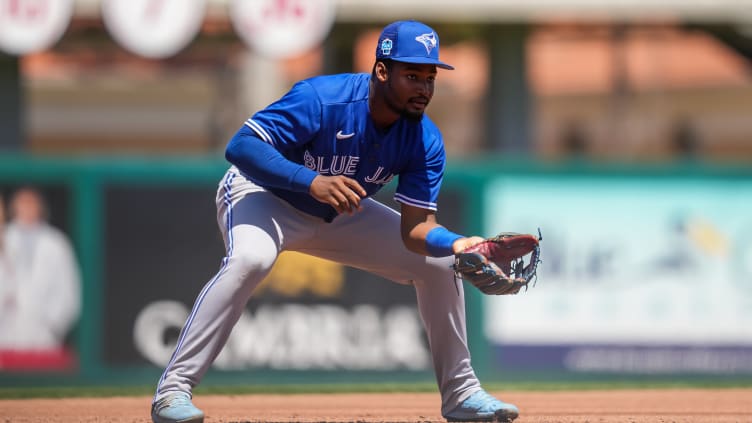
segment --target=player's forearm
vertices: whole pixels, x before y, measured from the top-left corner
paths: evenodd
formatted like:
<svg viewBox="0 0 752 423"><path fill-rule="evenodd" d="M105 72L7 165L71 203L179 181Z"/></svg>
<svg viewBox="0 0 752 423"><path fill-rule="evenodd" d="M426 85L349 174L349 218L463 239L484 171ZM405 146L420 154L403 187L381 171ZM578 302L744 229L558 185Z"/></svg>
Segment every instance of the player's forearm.
<svg viewBox="0 0 752 423"><path fill-rule="evenodd" d="M418 207L403 203L401 210L401 234L404 245L410 251L423 255L437 257L447 256L453 254L453 246L456 240L464 238L461 235L454 233L445 228L436 221L435 211Z"/></svg>
<svg viewBox="0 0 752 423"><path fill-rule="evenodd" d="M226 159L244 173L252 178L257 182L266 186L285 189L300 192L308 192L311 182L318 174L302 165L289 161L271 145L258 138L248 129L244 127L229 142L225 152Z"/></svg>
<svg viewBox="0 0 752 423"><path fill-rule="evenodd" d="M404 244L407 249L418 254L429 256L431 255L428 251L426 245L426 237L432 228L440 226L434 223L422 222L412 227L406 231L403 227L402 238Z"/></svg>
<svg viewBox="0 0 752 423"><path fill-rule="evenodd" d="M423 255L437 257L447 256L453 254L453 246L456 241L465 238L448 230L442 226L434 222L422 222L412 227L409 231L403 232L403 242L410 251Z"/></svg>

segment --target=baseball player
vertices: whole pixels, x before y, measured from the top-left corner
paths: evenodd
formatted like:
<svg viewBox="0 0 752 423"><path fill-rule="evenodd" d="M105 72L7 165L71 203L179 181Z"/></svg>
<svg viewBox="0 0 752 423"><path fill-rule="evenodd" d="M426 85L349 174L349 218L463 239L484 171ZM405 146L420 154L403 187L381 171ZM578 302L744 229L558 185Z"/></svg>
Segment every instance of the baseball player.
<svg viewBox="0 0 752 423"><path fill-rule="evenodd" d="M280 99L252 116L228 143L225 156L232 165L219 184L217 196L218 222L227 250L219 272L203 287L181 332L176 348L158 383L152 406L152 418L155 423L203 422L203 413L191 403L191 393L224 345L255 288L268 273L282 250L301 252L372 272L395 282L412 285L416 289L418 308L425 325L442 402L441 413L449 421L511 421L519 415L516 406L502 402L483 391L471 365L466 336L465 310L462 283L452 271L453 254L484 239L478 236L466 237L453 233L436 222L437 199L445 165L445 152L440 131L424 113L432 97L438 68L452 70L451 66L439 60L439 38L433 29L417 21L398 21L385 26L378 40L372 74L344 74L316 77L298 82ZM395 177L399 178L394 198L401 206L399 213L370 197Z"/></svg>

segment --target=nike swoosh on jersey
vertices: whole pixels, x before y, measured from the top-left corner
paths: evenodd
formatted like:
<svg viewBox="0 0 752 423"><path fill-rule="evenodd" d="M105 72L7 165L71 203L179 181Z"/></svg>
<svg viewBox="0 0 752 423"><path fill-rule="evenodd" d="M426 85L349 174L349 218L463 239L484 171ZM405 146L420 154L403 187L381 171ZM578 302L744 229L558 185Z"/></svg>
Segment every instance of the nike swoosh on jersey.
<svg viewBox="0 0 752 423"><path fill-rule="evenodd" d="M349 134L343 134L342 130L339 130L336 135L336 139L341 140L348 139L354 136L355 134L354 132Z"/></svg>

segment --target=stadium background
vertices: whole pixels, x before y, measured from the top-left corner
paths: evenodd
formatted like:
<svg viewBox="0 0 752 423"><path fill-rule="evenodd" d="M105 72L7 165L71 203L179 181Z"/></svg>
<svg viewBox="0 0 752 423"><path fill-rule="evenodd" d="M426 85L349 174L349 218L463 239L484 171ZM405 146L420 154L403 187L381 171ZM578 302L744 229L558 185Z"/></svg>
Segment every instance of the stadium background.
<svg viewBox="0 0 752 423"><path fill-rule="evenodd" d="M440 220L460 232L544 231L543 262L538 286L514 298L486 298L468 289L469 334L475 366L484 381L708 381L749 384L752 374L752 140L751 4L747 2L620 2L604 7L584 2L458 2L336 1L322 41L290 56L272 39L245 41L229 18L230 1L208 1L197 35L175 53L162 58L148 58L117 41L102 18L99 1L79 0L60 39L35 52L0 55L0 189L8 195L18 186L32 184L46 194L52 222L71 237L82 267L82 316L63 347L73 359L0 362L0 384L7 387L88 384L147 385L157 380L195 295L219 264L223 247L214 223L213 193L224 168L222 146L249 114L280 96L295 80L320 73L370 71L375 37L386 22L411 16L432 24L442 36L442 57L458 70L442 73L430 114L444 131L450 163L441 200ZM207 380L206 385L290 383L430 382L433 378L411 290L338 265L291 254L283 257L247 312ZM292 32L298 8L318 2L258 1ZM0 1L7 20L12 7L36 7L45 1ZM379 197L390 204L389 188Z"/></svg>

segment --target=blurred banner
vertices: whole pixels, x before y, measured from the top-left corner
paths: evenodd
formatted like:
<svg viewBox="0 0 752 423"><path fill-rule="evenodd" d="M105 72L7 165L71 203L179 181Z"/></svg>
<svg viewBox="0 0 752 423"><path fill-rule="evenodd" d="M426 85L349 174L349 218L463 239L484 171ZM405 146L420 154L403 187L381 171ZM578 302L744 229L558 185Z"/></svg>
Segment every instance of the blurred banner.
<svg viewBox="0 0 752 423"><path fill-rule="evenodd" d="M255 1L239 0L232 0L230 4L230 11L229 16L235 30L240 37L253 51L265 56L273 58L285 58L294 56L302 53L321 43L329 33L334 22L335 16L335 6L333 0L259 0Z"/></svg>
<svg viewBox="0 0 752 423"><path fill-rule="evenodd" d="M113 39L127 50L137 55L154 59L168 58L178 53L191 43L200 31L205 20L208 0L101 0L100 2L82 1L78 16L95 15L91 10L99 4L102 21ZM335 19L335 4L333 0L236 0L229 2L227 16L238 36L254 51L261 55L277 59L291 57L309 50L323 41L329 33ZM0 0L0 50L15 55L23 55L51 48L65 32L73 16L74 0Z"/></svg>
<svg viewBox="0 0 752 423"><path fill-rule="evenodd" d="M74 0L0 0L0 50L10 54L19 55L31 53L47 49L59 40L67 28L71 20L74 7Z"/></svg>
<svg viewBox="0 0 752 423"><path fill-rule="evenodd" d="M206 7L206 0L102 0L102 18L106 27L116 41L129 51L148 58L167 58L177 53L189 44L196 36L201 28Z"/></svg>
<svg viewBox="0 0 752 423"><path fill-rule="evenodd" d="M515 297L486 297L486 335L495 346L497 365L514 368L556 368L580 372L673 373L752 373L752 200L752 180L653 177L637 174L627 177L580 176L576 177L504 177L491 182L486 189L487 231L491 233L501 230L533 231L540 226L544 235L539 285Z"/></svg>
<svg viewBox="0 0 752 423"><path fill-rule="evenodd" d="M492 158L449 168L439 201L441 222L459 233L542 232L542 262L537 285L515 296L488 297L467 284L468 338L477 372L506 378L538 374L550 380L596 374L744 375L752 375L752 175L748 168L725 168L686 164L651 169L623 166L620 170L578 162L557 167L535 162L515 162ZM56 159L0 155L0 191L8 207L20 186L33 184L48 202L48 222L70 236L81 268L82 284L80 317L44 356L9 345L0 355L0 384L46 382L28 377L32 373L64 374L56 383L103 381L153 383L171 355L180 330L201 288L217 272L225 250L216 224L215 187L228 165L220 158L98 159ZM269 276L253 296L213 368L213 382L279 380L357 381L364 373L390 380L426 380L432 378L429 350L415 302L415 290L354 269L300 254L283 253ZM0 277L0 313L13 312L10 280ZM36 300L41 316L61 301ZM395 208L390 185L376 197Z"/></svg>

